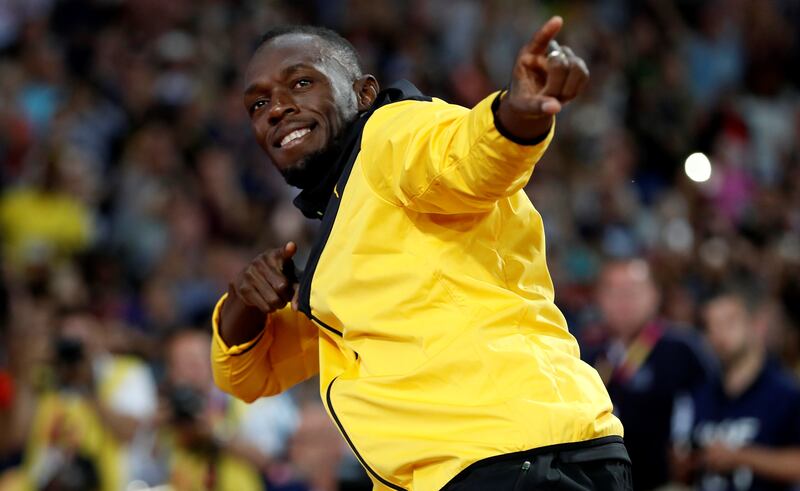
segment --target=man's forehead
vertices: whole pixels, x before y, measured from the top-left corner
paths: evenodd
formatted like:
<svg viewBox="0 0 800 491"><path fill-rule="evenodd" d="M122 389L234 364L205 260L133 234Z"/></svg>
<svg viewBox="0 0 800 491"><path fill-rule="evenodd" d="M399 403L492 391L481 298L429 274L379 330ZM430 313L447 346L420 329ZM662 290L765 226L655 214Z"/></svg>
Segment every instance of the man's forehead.
<svg viewBox="0 0 800 491"><path fill-rule="evenodd" d="M298 64L303 64L311 66L321 71L325 68L326 52L328 48L322 40L315 36L306 34L296 34L292 33L280 36L269 41L257 50L252 58L248 67L248 76L253 76L266 70L270 72L276 72Z"/></svg>
<svg viewBox="0 0 800 491"><path fill-rule="evenodd" d="M286 33L273 38L266 42L260 50L282 48L300 48L306 50L319 51L320 55L327 47L326 42L318 36L312 34L302 33Z"/></svg>
<svg viewBox="0 0 800 491"><path fill-rule="evenodd" d="M270 40L257 50L250 61L245 74L245 79L251 81L266 76L277 75L286 70L300 66L308 66L321 72L331 78L336 70L335 63L331 63L333 57L329 54L330 48L320 37L307 34L293 33L282 35Z"/></svg>

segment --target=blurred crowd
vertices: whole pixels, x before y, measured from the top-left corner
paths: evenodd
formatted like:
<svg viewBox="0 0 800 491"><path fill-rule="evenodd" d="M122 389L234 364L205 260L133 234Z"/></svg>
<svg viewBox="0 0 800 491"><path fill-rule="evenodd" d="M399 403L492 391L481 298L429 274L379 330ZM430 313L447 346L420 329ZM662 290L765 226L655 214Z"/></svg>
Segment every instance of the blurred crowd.
<svg viewBox="0 0 800 491"><path fill-rule="evenodd" d="M261 32L280 23L311 23L336 28L358 48L366 68L385 84L405 77L427 94L469 107L505 84L517 50L552 13L566 20L560 39L586 60L593 76L586 93L558 117L557 136L526 190L545 220L549 263L560 305L587 358L603 376L624 424L638 489L694 485L710 490L785 489L800 478L780 471L800 464L787 453L766 458L782 464L776 473L738 455L753 447L798 450L800 443L800 187L800 3L793 0L98 0L0 0L0 490L133 490L164 486L177 490L370 490L367 480L322 409L314 380L280 396L247 405L220 393L212 384L209 363L209 313L228 283L258 252L296 240L301 264L317 228L290 205L293 194L256 146L241 98L243 69ZM683 163L695 151L709 156L711 177L700 183L688 178Z"/></svg>

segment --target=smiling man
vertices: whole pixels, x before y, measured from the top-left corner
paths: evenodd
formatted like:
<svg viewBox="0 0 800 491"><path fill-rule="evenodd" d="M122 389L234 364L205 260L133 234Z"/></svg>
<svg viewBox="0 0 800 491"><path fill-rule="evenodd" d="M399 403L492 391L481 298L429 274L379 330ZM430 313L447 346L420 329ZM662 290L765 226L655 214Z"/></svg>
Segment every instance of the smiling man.
<svg viewBox="0 0 800 491"><path fill-rule="evenodd" d="M214 312L213 368L217 385L246 401L281 392L319 373L321 394L329 414L378 489L427 490L630 489L630 463L621 438L622 429L598 374L579 359L578 347L554 301L553 285L546 266L543 222L522 189L553 136L555 114L581 91L589 78L585 62L553 40L564 22L557 16L546 23L518 55L508 90L492 94L470 110L425 96L405 81L381 90L374 76L363 74L353 46L332 31L307 26L282 28L266 33L247 70L244 99L258 142L289 183L302 189L294 203L308 216L322 219L320 235L302 275L294 270L295 243L259 255L231 285Z"/></svg>

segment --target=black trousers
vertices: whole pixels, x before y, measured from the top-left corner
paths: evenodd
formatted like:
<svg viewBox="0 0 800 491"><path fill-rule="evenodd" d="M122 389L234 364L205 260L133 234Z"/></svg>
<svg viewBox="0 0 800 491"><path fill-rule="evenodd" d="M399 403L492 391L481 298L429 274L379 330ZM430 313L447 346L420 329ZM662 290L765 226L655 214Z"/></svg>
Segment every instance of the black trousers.
<svg viewBox="0 0 800 491"><path fill-rule="evenodd" d="M605 437L599 439L576 443L557 445L492 457L475 463L460 473L444 487L441 491L530 491L534 490L559 491L632 491L631 464L621 437Z"/></svg>

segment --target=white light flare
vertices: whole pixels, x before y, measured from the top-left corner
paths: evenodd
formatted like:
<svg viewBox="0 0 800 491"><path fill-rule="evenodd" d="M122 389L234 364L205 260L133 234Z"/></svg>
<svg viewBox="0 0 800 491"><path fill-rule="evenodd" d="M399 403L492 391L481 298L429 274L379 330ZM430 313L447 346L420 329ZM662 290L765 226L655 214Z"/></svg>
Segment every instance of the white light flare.
<svg viewBox="0 0 800 491"><path fill-rule="evenodd" d="M704 153L697 152L688 156L685 162L684 171L688 178L695 182L701 183L706 182L711 178L712 172L712 166L710 160Z"/></svg>

